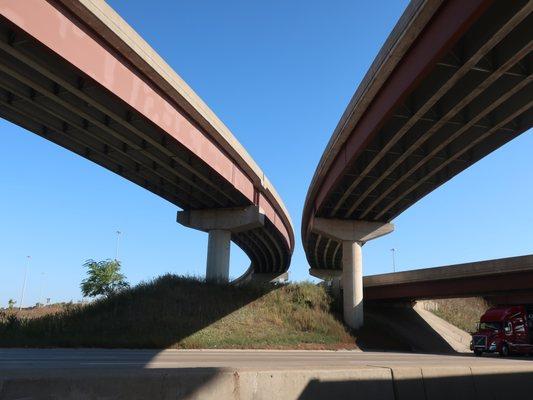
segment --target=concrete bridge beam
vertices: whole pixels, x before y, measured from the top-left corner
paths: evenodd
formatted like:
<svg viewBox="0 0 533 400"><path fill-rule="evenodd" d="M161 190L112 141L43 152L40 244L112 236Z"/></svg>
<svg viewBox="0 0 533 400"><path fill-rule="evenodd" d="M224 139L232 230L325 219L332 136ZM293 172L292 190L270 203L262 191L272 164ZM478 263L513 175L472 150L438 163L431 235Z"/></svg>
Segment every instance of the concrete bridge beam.
<svg viewBox="0 0 533 400"><path fill-rule="evenodd" d="M333 219L316 218L313 222L312 229L313 232L337 241L342 241L342 275L343 297L343 312L345 323L350 327L354 329L362 328L364 321L363 298L363 280L362 245L368 241L387 234L394 230L394 225L390 223L385 223L369 221L360 221Z"/></svg>
<svg viewBox="0 0 533 400"><path fill-rule="evenodd" d="M240 208L195 210L179 211L177 214L177 222L187 227L208 232L208 245L206 269L206 280L221 283L227 283L229 279L230 243L232 233L237 233L258 228L263 226L265 216L260 210L258 206L249 206Z"/></svg>

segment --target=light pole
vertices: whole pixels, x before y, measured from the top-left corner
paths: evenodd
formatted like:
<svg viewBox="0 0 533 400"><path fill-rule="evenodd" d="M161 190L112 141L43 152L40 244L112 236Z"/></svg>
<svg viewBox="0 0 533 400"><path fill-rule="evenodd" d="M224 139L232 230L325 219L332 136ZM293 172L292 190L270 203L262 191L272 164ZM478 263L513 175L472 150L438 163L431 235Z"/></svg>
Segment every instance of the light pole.
<svg viewBox="0 0 533 400"><path fill-rule="evenodd" d="M396 266L395 253L396 249L395 248L391 248L390 250L392 254L392 260L393 272L396 272Z"/></svg>
<svg viewBox="0 0 533 400"><path fill-rule="evenodd" d="M19 306L19 311L22 309L24 298L26 286L28 272L31 256L28 255L27 258L26 266L25 271L23 284L22 289L21 298Z"/></svg>
<svg viewBox="0 0 533 400"><path fill-rule="evenodd" d="M117 236L116 249L116 255L115 260L118 261L119 259L119 247L121 231L117 230L116 232Z"/></svg>
<svg viewBox="0 0 533 400"><path fill-rule="evenodd" d="M44 306L44 302L43 293L45 277L45 273L43 272L41 272L41 283L40 287L39 298L38 300L41 306ZM42 303L41 301L42 299Z"/></svg>

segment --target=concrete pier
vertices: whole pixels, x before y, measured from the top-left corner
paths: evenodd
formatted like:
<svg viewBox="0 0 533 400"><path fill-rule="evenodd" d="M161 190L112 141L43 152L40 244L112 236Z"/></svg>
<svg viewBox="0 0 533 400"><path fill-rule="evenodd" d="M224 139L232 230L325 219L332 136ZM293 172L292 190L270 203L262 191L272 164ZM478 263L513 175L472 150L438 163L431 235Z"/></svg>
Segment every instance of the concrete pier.
<svg viewBox="0 0 533 400"><path fill-rule="evenodd" d="M229 278L230 242L232 233L236 233L258 228L263 226L265 217L257 205L239 208L195 210L181 211L177 213L177 222L185 226L195 229L201 230L209 233L206 269L206 280L222 283L228 282Z"/></svg>
<svg viewBox="0 0 533 400"><path fill-rule="evenodd" d="M346 324L355 329L362 327L364 321L363 298L363 286L362 263L362 251L360 243L348 241L342 241L343 256L343 269L342 273L343 291L343 313Z"/></svg>
<svg viewBox="0 0 533 400"><path fill-rule="evenodd" d="M358 329L362 327L364 322L363 291L362 245L368 241L387 234L394 230L394 225L388 223L384 223L369 221L358 221L317 218L313 220L312 231L316 233L342 243L342 266L343 310L344 320L347 325L354 329Z"/></svg>
<svg viewBox="0 0 533 400"><path fill-rule="evenodd" d="M206 279L210 281L223 282L227 282L229 275L230 249L231 231L215 229L209 231L207 256Z"/></svg>

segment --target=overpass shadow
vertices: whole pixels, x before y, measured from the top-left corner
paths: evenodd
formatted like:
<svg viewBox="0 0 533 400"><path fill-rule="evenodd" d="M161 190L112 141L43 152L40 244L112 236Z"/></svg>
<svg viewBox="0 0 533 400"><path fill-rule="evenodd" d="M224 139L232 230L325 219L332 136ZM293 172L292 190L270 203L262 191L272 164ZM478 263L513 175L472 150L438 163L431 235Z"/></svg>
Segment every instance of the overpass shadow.
<svg viewBox="0 0 533 400"><path fill-rule="evenodd" d="M149 369L142 370L109 368L89 370L77 369L68 371L54 370L38 373L25 371L19 374L11 371L3 375L3 384L0 388L0 399L11 400L26 398L37 399L60 398L66 400L85 398L132 399L229 400L267 399L300 400L353 400L357 399L386 400L504 400L516 398L530 399L533 392L533 369L525 367L502 366L497 368L484 366L444 366L436 365L412 367L371 367L305 371L301 370L237 371L218 368L201 368Z"/></svg>
<svg viewBox="0 0 533 400"><path fill-rule="evenodd" d="M108 399L170 399L197 400L206 398L215 399L216 387L226 384L227 379L220 368L134 369L103 368L96 370L72 369L68 371L57 369L52 369L44 373L40 370L27 370L21 373L10 371L3 375L3 384L0 388L0 398L4 400L27 399L52 399L77 400L81 398ZM221 395L226 391L220 390Z"/></svg>
<svg viewBox="0 0 533 400"><path fill-rule="evenodd" d="M505 400L516 398L530 399L533 392L533 370L526 370L503 368L498 372L488 367L457 367L454 372L452 367L396 367L390 368L390 375L387 379L382 378L372 379L372 370L361 373L361 379L330 381L315 379L309 382L297 400L318 400L322 399L351 400L357 399L408 400L420 399L427 400Z"/></svg>
<svg viewBox="0 0 533 400"><path fill-rule="evenodd" d="M365 302L365 326L355 333L358 346L364 351L391 351L442 354L458 354L455 350L408 304L398 306L394 304Z"/></svg>

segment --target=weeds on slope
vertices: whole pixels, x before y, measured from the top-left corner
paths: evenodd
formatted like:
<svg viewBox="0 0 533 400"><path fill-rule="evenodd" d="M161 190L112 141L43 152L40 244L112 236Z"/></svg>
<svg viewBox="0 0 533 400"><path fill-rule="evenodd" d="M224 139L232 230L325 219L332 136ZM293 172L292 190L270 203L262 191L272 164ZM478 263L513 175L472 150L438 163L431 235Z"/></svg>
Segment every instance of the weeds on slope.
<svg viewBox="0 0 533 400"><path fill-rule="evenodd" d="M56 313L35 318L23 318L11 313L0 314L0 346L47 347L103 347L146 348L354 348L354 340L331 312L332 300L323 288L309 283L281 285L251 285L239 287L209 283L197 278L183 277L168 274L163 276L85 305L71 305Z"/></svg>

